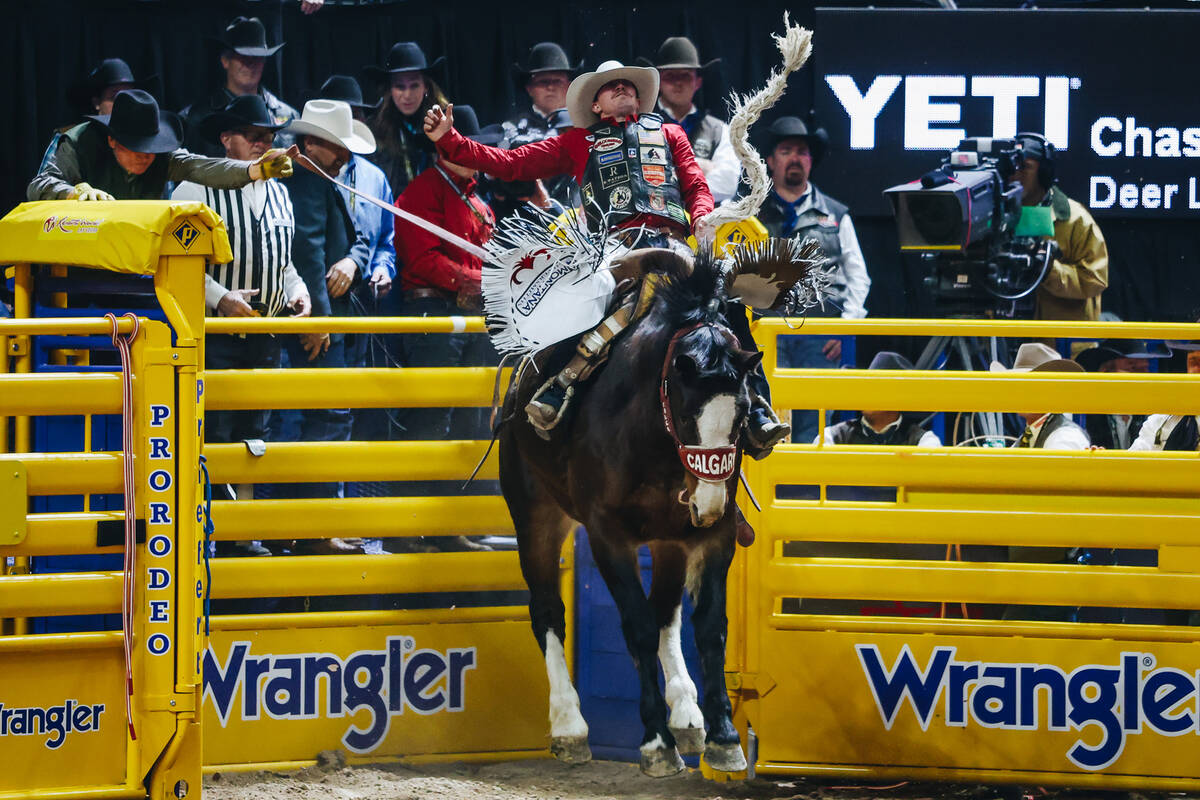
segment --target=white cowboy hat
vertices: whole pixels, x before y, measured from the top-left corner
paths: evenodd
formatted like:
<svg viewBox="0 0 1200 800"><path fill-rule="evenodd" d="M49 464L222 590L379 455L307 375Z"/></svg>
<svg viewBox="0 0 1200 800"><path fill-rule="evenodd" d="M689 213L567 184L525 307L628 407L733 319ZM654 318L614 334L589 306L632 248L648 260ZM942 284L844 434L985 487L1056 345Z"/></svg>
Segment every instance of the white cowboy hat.
<svg viewBox="0 0 1200 800"><path fill-rule="evenodd" d="M566 106L573 126L587 128L599 121L599 116L591 110L599 88L612 81L623 79L632 83L637 90L640 114L650 113L656 105L659 91L659 75L657 69L650 67L627 67L615 59L601 63L594 72L581 74L572 81L567 91Z"/></svg>
<svg viewBox="0 0 1200 800"><path fill-rule="evenodd" d="M301 116L290 123L285 130L298 135L308 135L341 145L353 153L364 155L373 153L376 148L374 136L366 125L353 119L350 107L346 101L318 99L308 101L305 105Z"/></svg>
<svg viewBox="0 0 1200 800"><path fill-rule="evenodd" d="M1062 358L1056 350L1040 342L1031 342L1020 345L1011 371L995 360L990 363L990 372L1084 372L1083 367L1074 361Z"/></svg>

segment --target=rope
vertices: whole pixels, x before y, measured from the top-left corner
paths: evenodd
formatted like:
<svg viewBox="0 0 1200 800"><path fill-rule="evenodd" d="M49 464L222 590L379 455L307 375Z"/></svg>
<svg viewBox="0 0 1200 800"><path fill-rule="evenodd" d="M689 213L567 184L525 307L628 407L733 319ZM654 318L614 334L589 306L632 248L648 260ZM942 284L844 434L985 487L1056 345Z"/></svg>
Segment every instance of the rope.
<svg viewBox="0 0 1200 800"><path fill-rule="evenodd" d="M131 741L137 740L132 711L133 681L132 660L136 549L136 513L133 427L134 429L132 373L130 345L138 334L141 322L133 312L124 314L133 322L133 330L127 335L118 334L118 319L115 314L109 313L104 316L112 325L111 341L120 355L122 387L122 427L124 518L124 539L122 627L126 690L125 701L127 720Z"/></svg>
<svg viewBox="0 0 1200 800"><path fill-rule="evenodd" d="M203 508L204 520L203 556L205 572L205 591L203 601L203 610L205 622L205 633L206 637L210 635L210 615L212 579L210 558L212 547L212 535L216 529L211 516L212 492L212 486L206 462L206 456L201 455L199 461L204 483L204 504Z"/></svg>
<svg viewBox="0 0 1200 800"><path fill-rule="evenodd" d="M729 129L730 142L738 157L745 175L743 179L751 188L749 193L739 200L725 204L700 220L696 227L698 241L710 240L719 226L727 222L735 222L756 215L772 186L766 167L759 154L750 142L749 129L784 93L789 75L803 66L811 54L812 31L791 24L789 16L785 11L784 18L785 32L783 36L772 34L783 60L782 66L773 71L765 86L753 95L732 95L729 102L732 111Z"/></svg>

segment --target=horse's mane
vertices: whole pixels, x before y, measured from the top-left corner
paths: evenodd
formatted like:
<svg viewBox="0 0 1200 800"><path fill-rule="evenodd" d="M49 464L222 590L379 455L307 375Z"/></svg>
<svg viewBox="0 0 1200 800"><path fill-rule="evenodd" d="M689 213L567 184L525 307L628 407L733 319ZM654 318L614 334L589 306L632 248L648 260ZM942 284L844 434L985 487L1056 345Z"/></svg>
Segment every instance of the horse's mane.
<svg viewBox="0 0 1200 800"><path fill-rule="evenodd" d="M690 273L686 268L686 263L681 259L673 272L665 273L657 291L657 310L665 325L675 329L700 323L713 323L719 321L719 315L728 296L728 273L722 260L716 257L711 248L702 247L696 255Z"/></svg>

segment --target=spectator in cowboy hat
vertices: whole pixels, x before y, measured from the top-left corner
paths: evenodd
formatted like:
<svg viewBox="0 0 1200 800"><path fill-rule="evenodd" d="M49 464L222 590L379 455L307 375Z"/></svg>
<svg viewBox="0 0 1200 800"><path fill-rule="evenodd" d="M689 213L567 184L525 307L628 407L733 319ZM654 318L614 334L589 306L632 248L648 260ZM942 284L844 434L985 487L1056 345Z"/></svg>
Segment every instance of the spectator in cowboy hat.
<svg viewBox="0 0 1200 800"><path fill-rule="evenodd" d="M27 194L29 200L58 199L101 200L122 199L161 199L168 182L190 181L215 188L239 188L253 180L290 176L291 161L281 150L269 150L255 161L250 162L196 155L181 149L182 124L176 115L160 110L156 101L146 92L135 89L121 92L115 98L111 115L90 115L88 120L59 136L56 144L47 153L39 173L29 184Z"/></svg>
<svg viewBox="0 0 1200 800"><path fill-rule="evenodd" d="M316 95L319 99L339 100L347 103L350 107L355 120L366 123L368 116L378 110L380 103L370 104L365 103L361 87L357 80L351 76L335 74L326 79Z"/></svg>
<svg viewBox="0 0 1200 800"><path fill-rule="evenodd" d="M1088 372L1112 373L1149 373L1151 359L1168 358L1169 354L1166 350L1149 347L1145 341L1130 339L1107 339L1090 348L1080 351L1075 357L1075 361ZM1093 446L1109 449L1129 449L1146 419L1146 415L1112 414L1087 414L1085 421L1085 427Z"/></svg>
<svg viewBox="0 0 1200 800"><path fill-rule="evenodd" d="M312 317L345 316L350 313L350 291L366 265L355 262L353 249L358 235L342 195L329 180L307 169L298 169L288 184L296 222L292 249L293 263L312 296ZM366 125L353 119L350 107L343 101L316 99L307 102L300 117L290 122L287 129L295 137L301 152L328 176L336 176L354 154L367 155L375 150L374 138ZM282 441L348 441L353 426L350 410L317 408L282 414L272 425ZM341 368L347 366L345 334L315 333L284 337L285 366L296 368ZM275 497L335 497L340 493L338 482L276 485ZM332 539L303 542L298 546L305 552L362 552L361 541Z"/></svg>
<svg viewBox="0 0 1200 800"><path fill-rule="evenodd" d="M715 201L719 204L735 195L740 169L740 165L729 138L728 124L695 105L695 99L704 84L704 73L719 64L720 58L702 64L695 44L686 36L672 36L662 42L653 60L639 57L638 63L657 68L660 78L658 106L668 120L680 125L688 136L698 163L704 172Z"/></svg>
<svg viewBox="0 0 1200 800"><path fill-rule="evenodd" d="M582 69L582 63L572 64L561 46L553 42L541 42L531 47L525 64L513 64L518 85L528 94L530 104L508 120L520 130L526 128L553 131L561 126L558 120L559 112L565 111L567 89L572 79Z"/></svg>
<svg viewBox="0 0 1200 800"><path fill-rule="evenodd" d="M216 148L199 133L198 126L204 117L226 107L235 97L258 94L263 100L277 125L285 125L296 116L296 110L262 86L262 77L266 59L283 47L284 43L272 46L267 45L265 25L256 17L239 17L232 20L220 37L206 37L207 41L220 49L220 62L224 75L223 84L203 99L192 104L181 112L189 122L189 143L195 151L217 156ZM281 135L276 138L276 145L285 148L291 144L290 136Z"/></svg>
<svg viewBox="0 0 1200 800"><path fill-rule="evenodd" d="M415 42L398 42L392 46L384 65L364 68L363 73L380 84L384 101L369 123L379 146L372 159L386 174L394 195L398 196L413 178L435 161L435 147L423 134L424 114L435 105L444 105L448 102L432 73L444 64L443 56L429 63L422 49Z"/></svg>
<svg viewBox="0 0 1200 800"><path fill-rule="evenodd" d="M141 79L135 78L131 69L125 61L119 58L106 58L88 74L87 78L71 86L67 92L67 97L71 104L83 114L91 114L106 115L111 114L113 101L119 92L130 89L145 89L155 76L151 75Z"/></svg>
<svg viewBox="0 0 1200 800"><path fill-rule="evenodd" d="M1021 448L1068 450L1084 450L1091 446L1086 431L1071 420L1067 413L1039 412L1019 413L1026 423L1026 429L1014 447ZM1055 350L1040 342L1031 342L1020 345L1011 370L994 360L989 367L993 373L1052 372L1084 372L1083 366L1074 361L1062 358Z"/></svg>
<svg viewBox="0 0 1200 800"><path fill-rule="evenodd" d="M502 147L511 149L557 135L572 124L566 109L566 94L571 80L582 69L582 62L572 65L563 48L554 42L541 42L532 47L524 64L513 64L517 80L528 95L530 104L503 123L504 138ZM504 197L531 196L540 192L566 209L579 208L582 203L579 187L571 174L546 178L539 189L531 181L520 185L496 183L496 187ZM493 206L499 217L504 216Z"/></svg>
<svg viewBox="0 0 1200 800"><path fill-rule="evenodd" d="M1135 451L1153 451L1157 450L1195 452L1200 449L1200 417L1191 415L1165 414L1151 414L1143 423L1136 439L1129 449ZM1166 345L1172 350L1186 353L1186 373L1200 376L1200 341L1188 341L1167 341Z"/></svg>
<svg viewBox="0 0 1200 800"><path fill-rule="evenodd" d="M942 443L936 434L922 427L922 415L897 411L881 411L863 410L858 418L825 427L823 434L824 444L876 445L934 447L941 447ZM915 369L910 361L898 353L881 350L873 359L867 369L874 370L910 370Z"/></svg>

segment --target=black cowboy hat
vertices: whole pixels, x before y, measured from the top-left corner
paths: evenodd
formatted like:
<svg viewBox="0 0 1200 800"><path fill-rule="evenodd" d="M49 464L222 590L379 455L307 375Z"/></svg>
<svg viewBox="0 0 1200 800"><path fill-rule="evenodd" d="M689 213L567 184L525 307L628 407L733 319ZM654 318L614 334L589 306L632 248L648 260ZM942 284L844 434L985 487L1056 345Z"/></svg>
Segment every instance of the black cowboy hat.
<svg viewBox="0 0 1200 800"><path fill-rule="evenodd" d="M150 75L140 79L136 79L128 63L119 58L107 58L91 71L86 78L71 85L67 91L67 97L70 103L91 110L91 99L99 95L108 87L123 84L129 84L134 88L145 89L157 75Z"/></svg>
<svg viewBox="0 0 1200 800"><path fill-rule="evenodd" d="M636 62L645 66L652 66L659 69L688 69L705 70L719 63L719 57L701 65L696 45L687 36L673 36L666 39L660 46L653 60L639 57Z"/></svg>
<svg viewBox="0 0 1200 800"><path fill-rule="evenodd" d="M824 128L817 128L810 132L809 126L797 116L783 116L775 120L762 135L761 151L769 157L779 142L791 138L799 138L806 141L815 167L828 152L829 138Z"/></svg>
<svg viewBox="0 0 1200 800"><path fill-rule="evenodd" d="M499 143L504 137L503 128L499 125L490 125L481 129L476 112L471 105L455 105L453 109L455 129L461 134L474 141L493 146Z"/></svg>
<svg viewBox="0 0 1200 800"><path fill-rule="evenodd" d="M182 147L182 121L170 111L162 111L153 97L142 89L120 91L114 101L111 115L87 115L87 118L103 126L111 137L123 146L134 152L158 154L171 152Z"/></svg>
<svg viewBox="0 0 1200 800"><path fill-rule="evenodd" d="M378 108L379 102L372 105L365 102L359 82L351 76L334 74L330 76L322 85L315 98L319 99L338 100L345 102L353 108L357 108L364 111L372 111Z"/></svg>
<svg viewBox="0 0 1200 800"><path fill-rule="evenodd" d="M1073 359L1088 372L1097 372L1105 363L1119 358L1152 359L1166 358L1171 355L1164 347L1149 345L1146 341L1135 339L1105 339L1093 347L1080 351Z"/></svg>
<svg viewBox="0 0 1200 800"><path fill-rule="evenodd" d="M221 132L251 126L262 128L275 132L284 127L287 123L277 124L262 98L257 95L246 95L237 97L221 110L215 111L204 117L199 124L199 131L204 138L215 143L219 143Z"/></svg>
<svg viewBox="0 0 1200 800"><path fill-rule="evenodd" d="M445 58L440 57L429 63L421 47L416 42L397 42L391 48L383 66L368 66L363 68L362 73L379 82L387 81L391 74L410 72L419 72L428 73L444 64Z"/></svg>
<svg viewBox="0 0 1200 800"><path fill-rule="evenodd" d="M563 48L555 42L540 42L532 47L529 52L526 64L514 63L514 70L518 80L522 86L534 75L541 72L560 71L569 73L572 77L580 72L583 66L582 60L577 64L572 65Z"/></svg>
<svg viewBox="0 0 1200 800"><path fill-rule="evenodd" d="M205 37L208 41L220 45L223 49L232 50L241 55L263 57L271 56L284 46L283 42L273 47L267 45L265 25L256 17L246 17L238 16L225 28L223 37Z"/></svg>

